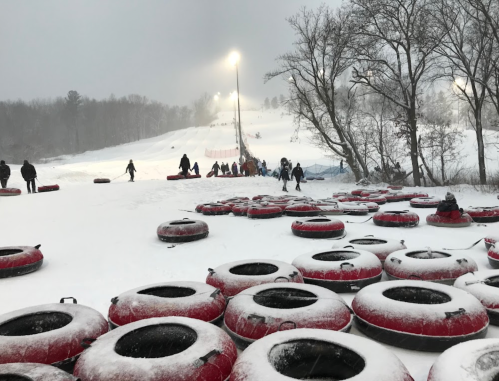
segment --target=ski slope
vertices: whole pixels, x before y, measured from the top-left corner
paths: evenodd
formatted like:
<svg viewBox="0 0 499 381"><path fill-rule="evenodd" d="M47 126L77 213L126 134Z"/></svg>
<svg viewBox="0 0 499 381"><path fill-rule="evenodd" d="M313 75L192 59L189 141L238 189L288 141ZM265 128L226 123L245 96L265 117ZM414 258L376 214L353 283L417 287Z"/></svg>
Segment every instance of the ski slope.
<svg viewBox="0 0 499 381"><path fill-rule="evenodd" d="M290 227L294 218L286 217L269 220L250 220L243 217L225 216L209 217L191 213L197 204L238 196L253 196L258 194L281 195L282 184L270 177L240 178L232 179L206 178L184 181L165 181L166 175L177 172L181 156L186 153L193 162L198 161L202 174L207 173L215 160L204 157L204 149L229 149L235 147L234 128L229 126L190 128L143 141L69 157L58 158L37 167L40 181L45 184L60 184L60 192L32 195L26 195L18 167L12 166L13 172L9 185L20 187L24 193L21 197L0 198L0 246L40 244L46 260L38 272L20 277L0 280L0 314L32 305L56 302L62 297L73 296L82 304L93 307L106 316L111 298L130 289L149 284L177 280L205 281L208 268L239 259L268 258L289 262L306 251L331 249L334 240L309 240L293 236ZM269 113L249 112L243 114L244 130L250 134L261 133L262 139L248 139L253 152L272 166L283 156L308 164L330 162L319 149L310 145L304 135L300 142L289 142L293 131L292 120L278 111ZM410 229L384 228L375 226L372 221L362 224L346 224L347 237L372 234L383 237L404 240L408 248L466 247L489 233L498 233L499 223L456 230L430 227L424 221L430 210L416 210L422 220L418 227ZM156 229L162 222L189 217L206 221L211 229L207 239L173 248L157 239ZM417 352L386 346L402 360L416 381L425 381L431 366L439 354ZM333 192L353 190L356 185L327 181L302 184L302 194L316 198L330 197ZM497 204L496 194L482 194L464 186L455 191L460 206L493 206ZM128 183L126 175L108 184L92 184L95 177L117 177L123 173L129 159L134 159L138 171L135 183ZM482 269L489 269L484 244L480 244L471 249L457 252L471 256ZM382 206L382 210L403 210L409 208L408 202ZM418 189L442 198L448 189L444 188ZM342 221L363 222L367 217L339 216ZM225 113L215 123L230 123L233 114ZM488 337L499 337L499 328L490 327ZM355 294L341 294L350 304ZM289 194L298 194L290 183ZM352 334L361 335L354 327Z"/></svg>

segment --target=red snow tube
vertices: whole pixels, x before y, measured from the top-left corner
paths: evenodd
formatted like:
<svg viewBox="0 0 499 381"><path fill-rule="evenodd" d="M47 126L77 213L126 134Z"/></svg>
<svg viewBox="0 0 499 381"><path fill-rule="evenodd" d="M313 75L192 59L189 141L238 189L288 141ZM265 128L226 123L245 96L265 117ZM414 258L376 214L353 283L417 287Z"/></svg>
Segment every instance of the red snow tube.
<svg viewBox="0 0 499 381"><path fill-rule="evenodd" d="M178 381L194 380L213 381L228 380L233 366L237 358L237 349L228 335L219 328L211 324L199 320L182 317L166 317L142 320L113 330L90 345L83 353L75 366L74 375L84 380L100 381L119 380Z"/></svg>
<svg viewBox="0 0 499 381"><path fill-rule="evenodd" d="M351 191L351 194L355 196L362 196L360 195L364 192L368 192L370 190L366 189L358 189Z"/></svg>
<svg viewBox="0 0 499 381"><path fill-rule="evenodd" d="M36 271L42 266L44 257L40 250L38 250L41 245L38 245L34 247L23 246L5 247L0 247L0 278L4 278L24 275Z"/></svg>
<svg viewBox="0 0 499 381"><path fill-rule="evenodd" d="M434 197L415 197L417 198L412 198L410 201L410 206L414 208L436 208L440 202L440 198Z"/></svg>
<svg viewBox="0 0 499 381"><path fill-rule="evenodd" d="M140 320L158 317L180 316L192 318L216 324L221 323L226 304L225 299L220 290L204 283L196 282L181 282L177 281L150 285L141 287L131 290L111 299L111 304L108 315L109 324L112 329Z"/></svg>
<svg viewBox="0 0 499 381"><path fill-rule="evenodd" d="M108 331L108 325L104 317L97 311L85 306L76 304L76 298L62 298L59 304L48 304L26 308L1 315L0 320L0 364L21 362L49 364L71 372L77 358L84 349L80 344L85 339L95 339ZM73 299L73 304L64 304L64 299Z"/></svg>
<svg viewBox="0 0 499 381"><path fill-rule="evenodd" d="M245 203L243 204L237 204L232 207L232 213L236 216L246 216L247 214L248 209L254 205Z"/></svg>
<svg viewBox="0 0 499 381"><path fill-rule="evenodd" d="M206 206L212 205L209 203L206 204L200 204L196 206L195 211L198 213L202 213L203 208Z"/></svg>
<svg viewBox="0 0 499 381"><path fill-rule="evenodd" d="M319 209L316 205L308 204L294 204L296 205L291 205L286 207L285 210L286 215L290 216L303 217L311 217L318 216L321 212L320 207Z"/></svg>
<svg viewBox="0 0 499 381"><path fill-rule="evenodd" d="M428 194L419 192L406 192L408 193L403 193L403 194L405 201L409 201L413 199L414 198L424 198L428 197Z"/></svg>
<svg viewBox="0 0 499 381"><path fill-rule="evenodd" d="M0 189L0 196L17 196L22 194L21 190L16 188L2 188L4 189Z"/></svg>
<svg viewBox="0 0 499 381"><path fill-rule="evenodd" d="M263 259L263 260L256 259L254 260L247 260L237 261L225 264L213 269L208 269L209 273L206 279L206 283L216 288L220 289L225 297L231 297L250 287L268 283L303 283L303 277L295 267L287 263L280 261Z"/></svg>
<svg viewBox="0 0 499 381"><path fill-rule="evenodd" d="M305 283L309 283L327 288L332 291L337 292L355 292L368 285L380 281L382 274L382 265L379 259L373 254L367 251L342 248L328 251L302 255L296 258L292 264L302 273Z"/></svg>
<svg viewBox="0 0 499 381"><path fill-rule="evenodd" d="M229 199L220 201L221 204L234 203L240 202L244 202L249 201L249 198L247 197L234 197Z"/></svg>
<svg viewBox="0 0 499 381"><path fill-rule="evenodd" d="M174 243L179 242L190 242L202 239L207 237L210 232L208 226L204 221L192 220L185 218L186 219L170 221L162 224L157 228L157 233L158 237L161 241Z"/></svg>
<svg viewBox="0 0 499 381"><path fill-rule="evenodd" d="M496 246L491 246L488 251L488 260L491 267L495 269L499 269L499 248L494 247Z"/></svg>
<svg viewBox="0 0 499 381"><path fill-rule="evenodd" d="M283 203L279 202L263 202L259 205L265 207L277 207L283 212L289 204L287 202Z"/></svg>
<svg viewBox="0 0 499 381"><path fill-rule="evenodd" d="M256 195L258 196L254 196L252 199L253 201L257 201L267 197L271 197L268 195Z"/></svg>
<svg viewBox="0 0 499 381"><path fill-rule="evenodd" d="M435 214L429 214L426 219L427 224L430 225L440 227L444 227L457 228L466 227L470 226L473 221L471 217L467 214L463 214L459 219L453 219L439 216Z"/></svg>
<svg viewBox="0 0 499 381"><path fill-rule="evenodd" d="M384 265L384 269L389 279L393 280L410 279L418 279L452 285L457 278L466 273L477 271L478 267L474 260L466 256L449 253L442 251L435 251L429 248L417 250L402 250L394 252L387 257Z"/></svg>
<svg viewBox="0 0 499 381"><path fill-rule="evenodd" d="M400 240L386 239L372 236L371 234L366 236L347 240L348 241L344 242L339 241L337 244L333 245L333 248L338 248L342 247L345 243L348 245L344 247L351 247L355 249L368 251L374 254L378 257L383 264L387 256L395 251L402 250L407 248L404 244L405 240Z"/></svg>
<svg viewBox="0 0 499 381"><path fill-rule="evenodd" d="M377 283L365 288L356 295L352 303L352 307L356 315L356 324L359 330L366 335L384 343L408 349L415 350L440 352L461 342L485 337L489 323L487 312L478 299L466 292L457 288L436 283L406 280L398 281Z"/></svg>
<svg viewBox="0 0 499 381"><path fill-rule="evenodd" d="M499 221L499 207L472 207L464 209L464 213L466 213L472 218L474 222L481 223L490 223Z"/></svg>
<svg viewBox="0 0 499 381"><path fill-rule="evenodd" d="M360 201L362 202L357 202L358 205L363 205L367 207L369 213L373 213L378 212L380 208L378 203L367 201Z"/></svg>
<svg viewBox="0 0 499 381"><path fill-rule="evenodd" d="M332 198L348 197L348 196L352 194L350 194L346 192L336 192L338 193L333 193Z"/></svg>
<svg viewBox="0 0 499 381"><path fill-rule="evenodd" d="M305 219L293 222L291 228L294 235L305 238L329 238L340 237L344 235L344 231L345 227L342 221L332 219L324 218L312 218L308 219Z"/></svg>
<svg viewBox="0 0 499 381"><path fill-rule="evenodd" d="M0 380L7 381L78 381L79 379L66 372L49 365L30 363L12 363L8 364L4 364L0 365Z"/></svg>
<svg viewBox="0 0 499 381"><path fill-rule="evenodd" d="M168 177L167 175L167 180L179 180L187 178L182 175L169 175Z"/></svg>
<svg viewBox="0 0 499 381"><path fill-rule="evenodd" d="M203 215L225 215L229 214L232 210L231 206L215 203L213 204L209 204L204 206L202 210Z"/></svg>
<svg viewBox="0 0 499 381"><path fill-rule="evenodd" d="M259 206L252 206L248 208L247 213L247 217L253 219L268 219L282 216L282 209L278 206L267 206L261 205Z"/></svg>
<svg viewBox="0 0 499 381"><path fill-rule="evenodd" d="M402 190L403 188L403 186L399 185L391 185L387 186L388 189L395 190Z"/></svg>
<svg viewBox="0 0 499 381"><path fill-rule="evenodd" d="M225 313L224 324L226 330L239 348L243 349L255 341L279 331L308 328L348 332L351 327L352 316L349 309L342 298L327 289L313 285L297 284L265 284L250 288L232 298Z"/></svg>
<svg viewBox="0 0 499 381"><path fill-rule="evenodd" d="M340 202L352 202L361 201L362 199L362 197L360 196L348 195L346 196L339 197L336 199Z"/></svg>
<svg viewBox="0 0 499 381"><path fill-rule="evenodd" d="M188 174L187 177L187 179L194 179L201 178L201 175L194 175Z"/></svg>
<svg viewBox="0 0 499 381"><path fill-rule="evenodd" d="M494 236L490 235L486 237L485 236L484 241L487 251L491 246L495 245L498 240L499 242L499 236Z"/></svg>
<svg viewBox="0 0 499 381"><path fill-rule="evenodd" d="M213 177L214 173L215 172L211 171L205 176L208 178L209 178Z"/></svg>
<svg viewBox="0 0 499 381"><path fill-rule="evenodd" d="M398 202L405 201L405 197L403 194L395 193L388 193L384 195L384 197L389 203L394 202Z"/></svg>
<svg viewBox="0 0 499 381"><path fill-rule="evenodd" d="M60 189L59 185L49 185L47 186L42 186L38 187L38 192L43 193L43 192L58 191Z"/></svg>
<svg viewBox="0 0 499 381"><path fill-rule="evenodd" d="M98 184L109 183L111 182L111 180L107 178L96 178L98 179L94 179L94 183Z"/></svg>
<svg viewBox="0 0 499 381"><path fill-rule="evenodd" d="M419 216L415 213L407 211L387 211L383 212L378 212L373 216L373 220L374 224L378 226L389 227L416 227L419 223Z"/></svg>

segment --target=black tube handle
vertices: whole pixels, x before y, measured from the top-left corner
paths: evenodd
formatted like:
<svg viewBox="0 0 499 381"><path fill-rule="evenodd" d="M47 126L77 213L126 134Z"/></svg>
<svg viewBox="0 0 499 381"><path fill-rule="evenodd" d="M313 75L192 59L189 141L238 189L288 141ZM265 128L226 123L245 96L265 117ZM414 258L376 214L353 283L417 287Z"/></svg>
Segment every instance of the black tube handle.
<svg viewBox="0 0 499 381"><path fill-rule="evenodd" d="M221 290L217 288L214 292L210 294L210 298L211 296L213 299L217 299L216 298L221 292Z"/></svg>
<svg viewBox="0 0 499 381"><path fill-rule="evenodd" d="M294 326L293 330L297 328L297 324L295 322L291 321L285 321L281 323L280 322L278 329L278 331L281 331L281 327L285 324L293 324Z"/></svg>
<svg viewBox="0 0 499 381"><path fill-rule="evenodd" d="M98 339L92 338L85 338L83 339L82 340L80 344L81 346L82 347L86 349L91 347L91 343L95 342Z"/></svg>
<svg viewBox="0 0 499 381"><path fill-rule="evenodd" d="M402 261L400 259L396 258L391 258L391 262L398 262L396 263L401 264Z"/></svg>
<svg viewBox="0 0 499 381"><path fill-rule="evenodd" d="M454 316L457 316L466 313L466 310L463 308L459 308L459 310L457 311L449 312L445 312L446 318L448 319Z"/></svg>
<svg viewBox="0 0 499 381"><path fill-rule="evenodd" d="M119 299L119 297L114 297L111 299L111 303L114 305L116 305L118 303Z"/></svg>
<svg viewBox="0 0 499 381"><path fill-rule="evenodd" d="M353 249L355 248L351 245L347 245L342 248L349 248Z"/></svg>
<svg viewBox="0 0 499 381"><path fill-rule="evenodd" d="M367 236L363 236L366 237L374 237L374 235L365 235Z"/></svg>
<svg viewBox="0 0 499 381"><path fill-rule="evenodd" d="M212 268L208 268L208 271L212 277L213 274L215 274L215 272Z"/></svg>
<svg viewBox="0 0 499 381"><path fill-rule="evenodd" d="M36 249L39 249L41 246L41 244L39 244L33 247Z"/></svg>
<svg viewBox="0 0 499 381"><path fill-rule="evenodd" d="M262 324L265 323L266 320L265 317L258 315L254 314L250 314L249 316L248 314L248 319L253 319L261 321Z"/></svg>
<svg viewBox="0 0 499 381"><path fill-rule="evenodd" d="M292 279L298 275L298 272L295 271L291 274L289 274L289 277Z"/></svg>
<svg viewBox="0 0 499 381"><path fill-rule="evenodd" d="M288 283L289 281L289 279L288 278L283 276L278 276L280 277L275 278L274 283L276 283L276 281L280 279L285 279Z"/></svg>
<svg viewBox="0 0 499 381"><path fill-rule="evenodd" d="M60 299L60 303L65 303L64 301L68 299L72 299L73 300L73 304L77 304L77 300L73 297L64 297Z"/></svg>
<svg viewBox="0 0 499 381"><path fill-rule="evenodd" d="M462 262L468 263L467 259L463 258L461 259L457 259L456 261L458 264L462 264Z"/></svg>
<svg viewBox="0 0 499 381"><path fill-rule="evenodd" d="M354 266L355 268L354 264L352 264L348 262L345 262L341 264L340 267L342 270L344 266L349 266L353 268Z"/></svg>
<svg viewBox="0 0 499 381"><path fill-rule="evenodd" d="M218 350L217 350L213 350L211 351L205 355L199 358L199 360L203 363L201 364L206 364L209 360L210 358L214 356L219 355L223 352Z"/></svg>

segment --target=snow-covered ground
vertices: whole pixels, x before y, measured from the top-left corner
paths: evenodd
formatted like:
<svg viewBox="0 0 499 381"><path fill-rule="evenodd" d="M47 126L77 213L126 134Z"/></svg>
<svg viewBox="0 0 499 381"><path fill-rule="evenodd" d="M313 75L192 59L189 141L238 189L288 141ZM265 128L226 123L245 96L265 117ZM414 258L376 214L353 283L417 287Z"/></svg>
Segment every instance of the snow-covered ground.
<svg viewBox="0 0 499 381"><path fill-rule="evenodd" d="M253 196L258 194L281 195L282 184L271 178L239 178L235 179L207 178L185 181L165 181L165 175L176 173L181 155L186 153L192 162L197 160L204 175L215 160L204 157L204 149L235 149L234 130L231 125L188 129L135 143L60 159L37 167L40 181L45 184L60 184L60 192L26 195L23 182L15 165L9 186L20 187L24 193L21 197L0 198L0 246L40 244L45 257L44 265L38 272L20 277L0 280L0 314L24 307L58 301L60 297L73 296L81 303L95 308L106 316L111 298L129 289L152 283L180 280L205 281L208 269L233 260L255 258L269 258L289 262L306 252L331 248L334 240L309 240L293 236L290 228L293 218L285 217L269 220L251 220L242 217L226 216L208 217L191 213L197 204L237 196ZM251 149L270 164L275 163L283 156L308 164L329 162L317 148L310 146L304 137L300 143L290 143L293 128L291 119L277 111L263 114L255 112L243 114L246 133L262 133L263 140L249 139ZM417 228L405 229L376 227L371 221L364 224L346 224L347 237L372 234L383 237L405 240L408 248L430 247L435 249L465 247L490 233L498 233L499 225L475 226L459 230L430 227L424 221L430 210L417 209L421 222ZM156 238L156 227L163 222L188 217L203 220L209 224L211 235L206 239L170 249ZM396 354L407 367L416 381L425 381L430 367L439 354L423 353L386 346ZM356 186L327 180L302 184L302 194L316 198L330 197L333 192L351 190ZM496 195L478 193L464 186L456 195L460 206L497 206ZM91 183L95 177L116 177L123 173L129 159L134 159L138 171L135 183L128 183L127 175L117 179L110 184L98 185ZM471 256L482 270L488 268L485 246L481 243L470 250L456 252ZM409 210L408 201L382 206L382 210ZM448 189L432 188L423 191L442 197ZM364 221L366 217L341 216L336 218L345 221ZM488 337L499 337L499 328L490 327ZM217 123L229 122L232 114L224 114ZM355 294L343 294L344 299L350 304ZM299 194L290 185L290 194ZM352 335L362 335L353 328Z"/></svg>

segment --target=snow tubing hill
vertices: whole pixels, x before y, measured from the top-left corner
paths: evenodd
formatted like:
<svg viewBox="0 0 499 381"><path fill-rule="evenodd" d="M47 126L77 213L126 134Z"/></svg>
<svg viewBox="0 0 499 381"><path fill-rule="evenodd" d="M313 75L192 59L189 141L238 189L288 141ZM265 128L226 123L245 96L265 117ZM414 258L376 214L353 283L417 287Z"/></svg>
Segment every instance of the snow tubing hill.
<svg viewBox="0 0 499 381"><path fill-rule="evenodd" d="M376 255L381 262L383 263L388 255L394 252L399 250L403 250L407 248L405 245L403 240L397 241L399 240L387 239L370 235L365 236L346 240L339 241L333 245L333 248L349 247L355 250L362 250L370 252Z"/></svg>
<svg viewBox="0 0 499 381"><path fill-rule="evenodd" d="M213 381L228 380L230 374L237 357L237 349L228 335L219 328L211 324L199 320L182 317L165 317L148 319L132 323L114 330L92 343L88 349L84 351L75 366L74 375L84 380L100 381L119 380L178 381L194 380Z"/></svg>
<svg viewBox="0 0 499 381"><path fill-rule="evenodd" d="M296 258L292 263L301 273L305 282L327 288L332 291L341 293L348 292L355 292L370 284L375 283L380 281L382 276L382 265L380 261L374 254L365 251L343 248L341 249L332 249L328 251L305 254Z"/></svg>
<svg viewBox="0 0 499 381"><path fill-rule="evenodd" d="M489 321L486 310L475 297L460 289L436 283L407 280L373 284L360 291L355 297L352 303L352 307L356 315L355 321L359 330L366 335L378 341L407 349L434 352L442 351L461 342L486 337Z"/></svg>
<svg viewBox="0 0 499 381"><path fill-rule="evenodd" d="M84 348L80 345L83 340L88 338L95 339L108 331L108 325L104 317L97 311L85 306L76 304L76 298L63 298L59 304L47 304L23 309L0 315L0 360L0 364L21 362L38 363L52 365L71 373L75 362ZM73 303L64 305L64 299L73 299Z"/></svg>
<svg viewBox="0 0 499 381"><path fill-rule="evenodd" d="M111 299L111 304L108 315L109 324L112 329L141 320L152 318L176 316L192 318L215 324L221 324L226 304L225 299L220 290L204 283L187 281L183 282L176 281L149 285L130 290Z"/></svg>
<svg viewBox="0 0 499 381"><path fill-rule="evenodd" d="M282 216L282 210L280 206L269 206L261 205L259 206L252 206L247 209L247 217L251 219L267 219L274 218Z"/></svg>
<svg viewBox="0 0 499 381"><path fill-rule="evenodd" d="M329 238L340 237L344 235L345 227L342 221L325 218L310 218L293 222L291 229L294 235L305 238Z"/></svg>
<svg viewBox="0 0 499 381"><path fill-rule="evenodd" d="M303 278L300 272L293 266L287 263L281 261L262 259L255 259L253 260L245 260L237 261L225 264L213 269L208 269L209 273L206 279L206 283L220 290L225 297L231 297L251 287L268 283L303 283Z"/></svg>
<svg viewBox="0 0 499 381"><path fill-rule="evenodd" d="M174 243L181 242L190 242L202 239L207 237L209 233L208 225L205 222L197 220L184 219L182 220L178 220L166 222L160 225L157 229L158 238L162 241Z"/></svg>
<svg viewBox="0 0 499 381"><path fill-rule="evenodd" d="M474 222L481 223L490 223L499 221L499 207L477 207L475 208L472 207L464 209L464 213L466 213L472 218Z"/></svg>
<svg viewBox="0 0 499 381"><path fill-rule="evenodd" d="M419 219L418 215L412 212L406 211L388 211L384 212L377 212L373 217L373 221L375 225L385 227L416 227L419 223Z"/></svg>
<svg viewBox="0 0 499 381"><path fill-rule="evenodd" d="M239 348L243 349L253 342L273 333L286 330L308 328L348 332L351 328L352 316L343 299L331 291L317 286L301 284L266 284L252 287L244 292L235 296L228 305L224 318L224 327Z"/></svg>
<svg viewBox="0 0 499 381"><path fill-rule="evenodd" d="M106 178L97 178L96 180L95 178L93 182L96 184L100 184L109 183L112 181L110 179Z"/></svg>
<svg viewBox="0 0 499 381"><path fill-rule="evenodd" d="M439 203L440 203L441 199L436 197L420 197L416 198L412 198L410 201L410 206L414 208L437 208Z"/></svg>
<svg viewBox="0 0 499 381"><path fill-rule="evenodd" d="M25 246L5 247L0 247L0 278L5 278L24 275L38 270L42 266L44 257L39 249L40 245L34 247Z"/></svg>
<svg viewBox="0 0 499 381"><path fill-rule="evenodd" d="M0 365L0 380L5 381L78 381L79 379L64 371L49 365L30 363L12 363L8 364L4 364Z"/></svg>
<svg viewBox="0 0 499 381"><path fill-rule="evenodd" d="M439 216L435 214L431 214L427 216L426 221L428 225L439 227L461 228L470 226L473 221L471 217L467 214L463 214L459 219L453 219Z"/></svg>
<svg viewBox="0 0 499 381"><path fill-rule="evenodd" d="M294 379L303 380L340 380L379 381L414 381L405 367L397 357L383 346L365 338L340 332L304 328L275 333L259 340L247 348L239 357L234 366L230 381L260 381L264 380L287 381Z"/></svg>
<svg viewBox="0 0 499 381"><path fill-rule="evenodd" d="M21 190L16 188L2 188L4 189L0 189L0 197L17 196L22 194Z"/></svg>
<svg viewBox="0 0 499 381"><path fill-rule="evenodd" d="M43 186L38 187L38 192L41 193L55 191L61 190L60 189L59 185L55 184L57 185L53 185Z"/></svg>

